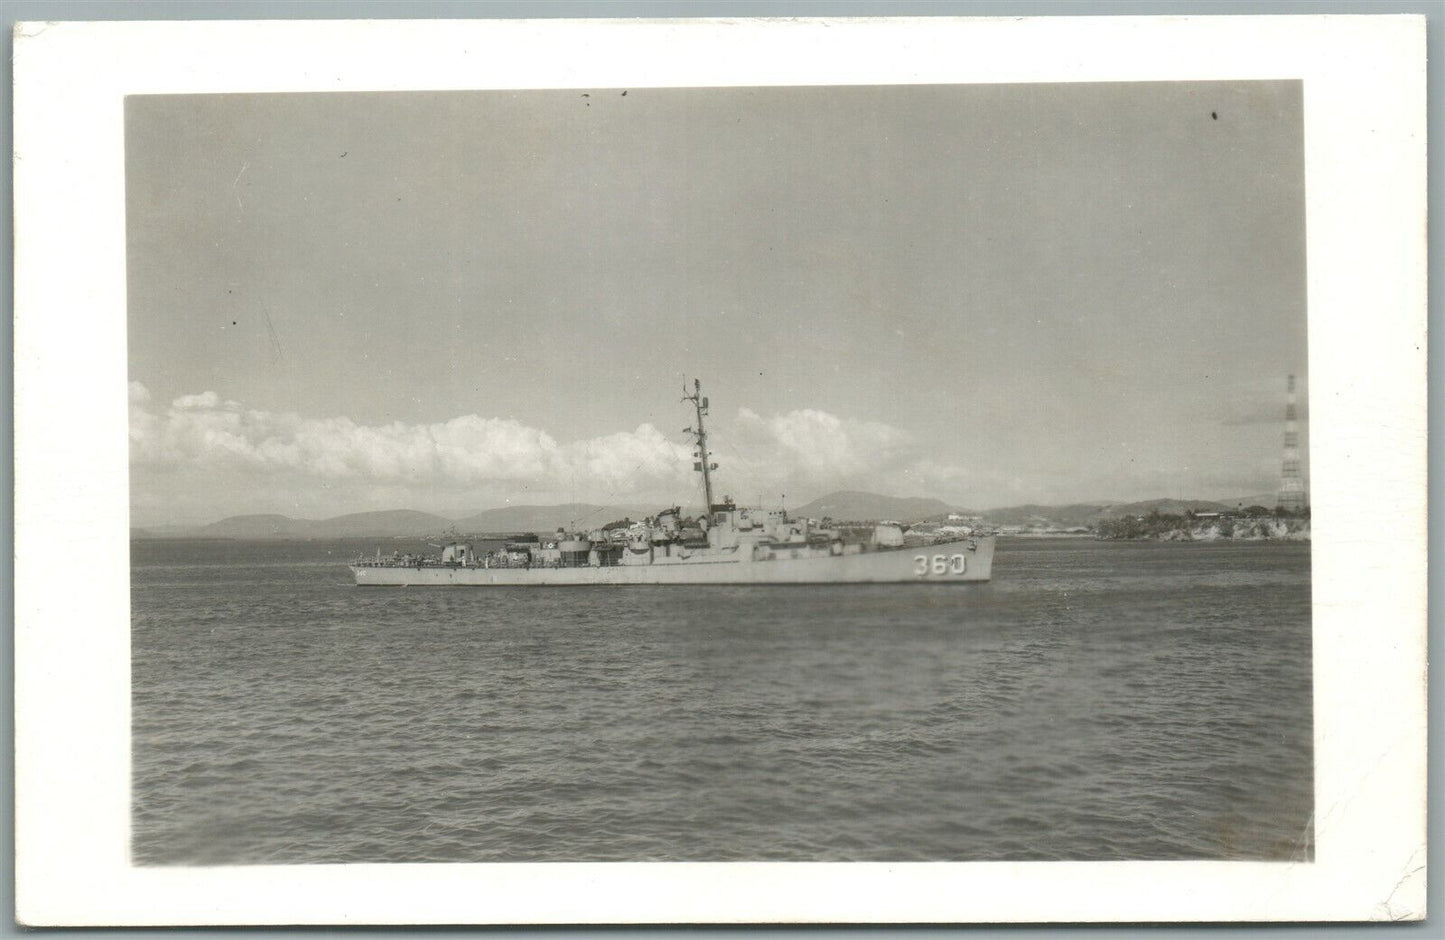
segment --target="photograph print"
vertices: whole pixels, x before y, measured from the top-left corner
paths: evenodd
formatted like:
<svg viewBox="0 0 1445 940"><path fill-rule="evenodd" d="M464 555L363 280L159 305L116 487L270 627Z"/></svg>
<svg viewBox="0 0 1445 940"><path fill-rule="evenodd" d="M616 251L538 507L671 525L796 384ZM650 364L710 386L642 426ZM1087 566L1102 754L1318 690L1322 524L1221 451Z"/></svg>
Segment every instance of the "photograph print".
<svg viewBox="0 0 1445 940"><path fill-rule="evenodd" d="M1187 860L1313 861L1314 781L1303 91L1300 81L1164 82L129 95L124 109L131 556L131 862L138 867L422 862L813 862Z"/></svg>

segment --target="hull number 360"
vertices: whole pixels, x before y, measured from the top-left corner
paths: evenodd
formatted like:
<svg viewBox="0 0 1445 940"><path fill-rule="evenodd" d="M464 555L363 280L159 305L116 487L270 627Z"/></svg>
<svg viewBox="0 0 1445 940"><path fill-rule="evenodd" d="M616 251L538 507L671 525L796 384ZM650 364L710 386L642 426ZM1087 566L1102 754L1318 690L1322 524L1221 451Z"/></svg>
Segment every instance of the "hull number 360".
<svg viewBox="0 0 1445 940"><path fill-rule="evenodd" d="M951 555L937 554L929 556L917 554L914 558L914 574L918 576L955 574L959 575L966 572L966 556L960 553Z"/></svg>

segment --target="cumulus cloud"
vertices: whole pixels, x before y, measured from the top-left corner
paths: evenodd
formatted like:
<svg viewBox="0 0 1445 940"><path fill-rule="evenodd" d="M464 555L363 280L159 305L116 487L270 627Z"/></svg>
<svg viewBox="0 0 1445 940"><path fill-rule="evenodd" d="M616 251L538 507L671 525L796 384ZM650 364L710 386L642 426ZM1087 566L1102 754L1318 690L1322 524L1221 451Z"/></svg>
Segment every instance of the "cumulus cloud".
<svg viewBox="0 0 1445 940"><path fill-rule="evenodd" d="M206 409L215 408L219 403L219 398L215 392L207 391L199 394L182 396L174 400L171 406L175 409Z"/></svg>
<svg viewBox="0 0 1445 940"><path fill-rule="evenodd" d="M682 499L697 486L689 442L668 437L651 424L587 439L561 443L546 431L506 418L465 415L434 423L359 424L346 417L319 418L250 408L209 391L183 395L161 406L143 385L133 382L129 393L132 477L140 488L226 501L232 511L271 511L320 500L336 511L404 505L482 505L520 499L605 501ZM945 490L969 480L960 468L922 458L908 434L887 424L843 418L821 410L805 409L767 416L742 408L732 420L719 419L713 457L724 465L716 481L721 490L748 500L762 494L856 488L913 496L943 483ZM148 492L136 492L141 505Z"/></svg>
<svg viewBox="0 0 1445 940"><path fill-rule="evenodd" d="M294 473L332 481L401 482L421 485L523 482L543 488L578 477L612 486L675 481L685 473L686 447L666 439L655 427L645 423L635 430L562 445L544 431L507 419L467 415L432 424L361 425L345 417L317 418L251 409L208 392L177 397L163 413L150 409L150 394L138 383L132 383L130 425L132 464L140 467Z"/></svg>
<svg viewBox="0 0 1445 940"><path fill-rule="evenodd" d="M723 487L749 501L761 497L765 502L776 494L791 493L796 501L842 489L856 489L898 496L929 496L951 500L967 499L978 480L972 469L929 454L929 448L902 429L886 423L845 417L816 409L801 409L767 416L742 407L730 422L722 422L714 456L721 461Z"/></svg>
<svg viewBox="0 0 1445 940"><path fill-rule="evenodd" d="M772 450L771 459L783 459L791 468L813 476L847 477L895 463L913 444L905 432L884 423L847 419L816 409L801 409L766 418L744 407L738 413L735 425L743 438Z"/></svg>

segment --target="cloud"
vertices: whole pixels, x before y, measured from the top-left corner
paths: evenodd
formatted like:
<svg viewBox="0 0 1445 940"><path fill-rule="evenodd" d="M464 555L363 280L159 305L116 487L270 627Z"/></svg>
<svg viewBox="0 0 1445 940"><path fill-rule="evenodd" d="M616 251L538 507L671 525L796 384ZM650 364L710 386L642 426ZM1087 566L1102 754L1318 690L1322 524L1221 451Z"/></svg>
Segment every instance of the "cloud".
<svg viewBox="0 0 1445 940"><path fill-rule="evenodd" d="M545 432L511 419L467 415L432 424L360 425L345 417L318 418L249 409L209 391L177 397L163 413L150 409L151 396L140 383L132 383L130 416L131 460L135 467L235 472L300 474L321 480L432 485L518 482L541 488L564 488L577 478L612 487L678 482L686 476L686 447L668 440L649 423L632 430L562 445Z"/></svg>
<svg viewBox="0 0 1445 940"><path fill-rule="evenodd" d="M811 477L845 478L893 465L913 449L908 433L884 423L846 419L817 409L801 409L766 418L746 408L741 408L735 420L735 430L743 441L764 452L760 459L783 463L789 470Z"/></svg>
<svg viewBox="0 0 1445 940"><path fill-rule="evenodd" d="M651 424L564 444L545 431L508 418L465 415L434 423L361 425L346 417L321 418L253 409L209 391L184 395L160 406L142 384L131 383L130 430L134 506L159 509L170 501L201 517L209 500L216 514L272 511L332 513L374 508L498 505L510 501L654 502L688 498L698 487L689 442L668 437ZM724 466L714 480L720 491L747 500L766 494L857 488L899 495L949 495L972 482L965 468L924 458L908 433L884 423L851 419L811 408L767 416L742 408L732 420L719 419L712 457Z"/></svg>
<svg viewBox="0 0 1445 940"><path fill-rule="evenodd" d="M204 409L215 408L219 403L219 399L215 392L207 391L197 395L185 395L174 400L171 406L175 409Z"/></svg>

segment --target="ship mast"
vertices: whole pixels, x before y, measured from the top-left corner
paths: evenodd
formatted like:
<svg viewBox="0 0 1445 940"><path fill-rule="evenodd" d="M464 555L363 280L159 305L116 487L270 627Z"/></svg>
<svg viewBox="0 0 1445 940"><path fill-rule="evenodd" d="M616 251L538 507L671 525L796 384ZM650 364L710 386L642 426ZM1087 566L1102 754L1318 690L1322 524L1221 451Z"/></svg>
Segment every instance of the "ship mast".
<svg viewBox="0 0 1445 940"><path fill-rule="evenodd" d="M685 383L683 400L692 402L695 408L697 424L696 429L687 428L683 431L694 436L697 449L694 452L694 470L702 473L705 499L705 514L710 518L713 508L713 494L710 475L710 471L718 469L718 464L710 462L703 417L708 413L708 399L700 394L700 380L694 379L694 393L687 395Z"/></svg>

